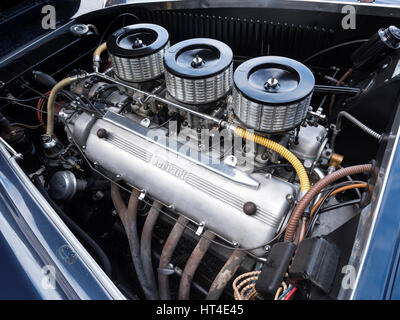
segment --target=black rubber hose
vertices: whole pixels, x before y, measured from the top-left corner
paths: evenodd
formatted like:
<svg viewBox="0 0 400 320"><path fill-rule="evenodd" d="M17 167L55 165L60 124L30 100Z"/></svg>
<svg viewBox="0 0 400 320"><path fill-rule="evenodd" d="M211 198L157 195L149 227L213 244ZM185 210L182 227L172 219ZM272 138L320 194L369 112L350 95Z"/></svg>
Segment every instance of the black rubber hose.
<svg viewBox="0 0 400 320"><path fill-rule="evenodd" d="M355 199L351 200L348 201L344 202L343 202L329 206L326 207L320 210L319 213L322 213L336 209L338 209L347 206L355 205L360 203L361 201L361 199Z"/></svg>
<svg viewBox="0 0 400 320"><path fill-rule="evenodd" d="M99 261L102 266L105 273L111 278L112 274L112 269L110 261L105 253L101 247L82 229L67 215L49 195L40 180L39 175L33 175L33 181L36 187L37 187L44 197L68 227L74 231L93 251L97 256Z"/></svg>

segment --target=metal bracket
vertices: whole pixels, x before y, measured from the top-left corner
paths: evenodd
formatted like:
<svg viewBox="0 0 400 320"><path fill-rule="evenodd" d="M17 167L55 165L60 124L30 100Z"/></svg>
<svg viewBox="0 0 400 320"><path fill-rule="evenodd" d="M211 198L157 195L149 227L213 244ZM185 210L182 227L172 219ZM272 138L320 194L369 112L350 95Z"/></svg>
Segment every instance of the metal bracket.
<svg viewBox="0 0 400 320"><path fill-rule="evenodd" d="M7 150L8 151L11 153L12 157L14 157L18 160L22 160L23 159L23 155L20 153L19 153L10 145L1 137L0 136L0 141L4 146Z"/></svg>
<svg viewBox="0 0 400 320"><path fill-rule="evenodd" d="M142 201L144 200L147 193L146 190L141 190L141 192L139 196L138 197L139 200Z"/></svg>
<svg viewBox="0 0 400 320"><path fill-rule="evenodd" d="M175 274L175 271L174 266L170 263L167 268L159 268L158 267L157 272L160 274L168 276Z"/></svg>
<svg viewBox="0 0 400 320"><path fill-rule="evenodd" d="M197 236L201 236L203 234L205 227L205 222L200 222L200 223L195 233Z"/></svg>

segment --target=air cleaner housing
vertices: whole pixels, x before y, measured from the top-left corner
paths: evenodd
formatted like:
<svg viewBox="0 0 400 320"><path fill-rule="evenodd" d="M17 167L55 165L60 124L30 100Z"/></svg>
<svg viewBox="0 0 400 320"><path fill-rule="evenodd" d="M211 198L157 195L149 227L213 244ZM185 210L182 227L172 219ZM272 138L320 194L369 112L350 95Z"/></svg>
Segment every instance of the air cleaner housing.
<svg viewBox="0 0 400 320"><path fill-rule="evenodd" d="M166 50L164 58L166 84L168 92L172 97L181 102L189 104L208 104L217 100L223 97L231 90L233 69L232 63L233 59L233 53L229 46L217 40L205 38L196 38L183 41L176 44Z"/></svg>
<svg viewBox="0 0 400 320"><path fill-rule="evenodd" d="M158 25L152 24L134 24L118 30L109 36L107 42L107 46L114 70L116 76L120 79L129 82L145 82L160 77L164 73L163 58L164 52L169 46L169 35L166 29Z"/></svg>
<svg viewBox="0 0 400 320"><path fill-rule="evenodd" d="M287 131L299 126L306 117L310 102L315 82L312 72L304 65L297 61L285 57L273 56L264 56L248 60L241 64L236 70L234 74L233 105L234 112L238 120L248 128L267 133L277 133Z"/></svg>

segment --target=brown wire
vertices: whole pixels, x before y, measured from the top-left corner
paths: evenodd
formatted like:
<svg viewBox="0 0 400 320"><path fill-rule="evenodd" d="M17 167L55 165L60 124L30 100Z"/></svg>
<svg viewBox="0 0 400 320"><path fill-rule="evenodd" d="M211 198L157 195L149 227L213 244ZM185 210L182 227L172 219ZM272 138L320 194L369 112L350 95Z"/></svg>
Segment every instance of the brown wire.
<svg viewBox="0 0 400 320"><path fill-rule="evenodd" d="M329 198L337 194L347 190L354 189L365 188L367 187L367 183L358 183L350 185L349 185L338 188L332 192L329 196ZM310 216L309 218L311 221L311 219L316 211L323 201L323 197L322 197L315 203L310 212Z"/></svg>
<svg viewBox="0 0 400 320"><path fill-rule="evenodd" d="M307 229L309 224L312 219L313 215L314 215L318 208L324 200L323 196L315 203L310 212L310 216L307 223L305 219L302 219L300 229L300 233L299 238L297 243L299 244L304 238L305 236L305 232ZM367 183L356 183L354 184L340 187L335 190L330 194L328 198L329 198L337 194L347 190L359 188L365 188L367 187Z"/></svg>
<svg viewBox="0 0 400 320"><path fill-rule="evenodd" d="M336 86L338 86L342 85L343 82L351 75L354 70L353 68L349 68L338 81L336 84ZM332 115L334 105L336 96L334 93L331 97L331 99L329 107L329 115Z"/></svg>
<svg viewBox="0 0 400 320"><path fill-rule="evenodd" d="M332 183L340 179L348 176L365 172L369 172L372 168L372 164L363 164L349 167L341 169L330 174L326 176L313 185L309 191L305 194L296 206L290 218L285 232L285 236L284 240L291 243L298 227L299 221L304 211L310 203L318 194L323 188Z"/></svg>

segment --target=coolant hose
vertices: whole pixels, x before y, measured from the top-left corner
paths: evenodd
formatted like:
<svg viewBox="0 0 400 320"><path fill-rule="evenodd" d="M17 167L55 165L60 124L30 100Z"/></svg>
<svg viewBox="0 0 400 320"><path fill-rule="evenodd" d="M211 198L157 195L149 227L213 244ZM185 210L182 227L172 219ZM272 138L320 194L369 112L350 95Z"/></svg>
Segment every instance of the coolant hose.
<svg viewBox="0 0 400 320"><path fill-rule="evenodd" d="M363 164L349 167L341 169L330 174L326 176L313 185L311 189L304 195L294 209L291 215L285 232L285 236L284 240L287 242L292 242L297 229L302 215L304 211L308 206L313 199L318 195L321 190L330 184L340 179L351 175L358 174L371 171L373 165L369 164Z"/></svg>
<svg viewBox="0 0 400 320"><path fill-rule="evenodd" d="M199 241L186 263L185 267L183 271L182 276L179 287L179 300L189 300L190 296L190 291L192 280L197 269L201 261L208 249L210 245L212 240L215 238L215 234L208 230L205 231L203 237Z"/></svg>
<svg viewBox="0 0 400 320"><path fill-rule="evenodd" d="M240 250L234 250L232 254L224 265L219 272L212 284L207 295L206 300L218 300L222 294L226 286L231 279L234 275L247 255L246 251Z"/></svg>
<svg viewBox="0 0 400 320"><path fill-rule="evenodd" d="M51 92L48 99L47 106L47 123L46 134L51 137L53 135L54 129L54 107L56 99L57 96L60 90L69 85L70 85L73 80L71 77L69 77L62 80L55 85L51 91Z"/></svg>
<svg viewBox="0 0 400 320"><path fill-rule="evenodd" d="M156 291L147 280L145 276L144 269L140 255L140 249L139 238L137 232L137 209L139 201L138 196L139 196L139 192L135 190L132 191L127 208L122 198L119 187L113 183L111 183L111 194L112 200L123 224L128 240L132 258L137 277L140 284L147 299L152 300L157 299Z"/></svg>
<svg viewBox="0 0 400 320"><path fill-rule="evenodd" d="M98 72L100 67L101 58L101 54L107 49L107 43L105 42L98 47L97 47L93 54L93 68L95 72Z"/></svg>
<svg viewBox="0 0 400 320"><path fill-rule="evenodd" d="M304 167L298 158L291 152L283 146L278 143L256 134L248 131L240 127L236 127L234 130L235 134L250 141L252 141L276 152L288 161L294 168L299 178L301 189L303 193L307 192L310 188L310 184L309 180L308 175Z"/></svg>
<svg viewBox="0 0 400 320"><path fill-rule="evenodd" d="M169 300L171 299L169 283L169 276L167 273L171 259L175 249L185 230L185 228L189 220L183 216L179 216L178 220L175 224L166 241L161 254L160 259L158 273L159 292L161 300Z"/></svg>
<svg viewBox="0 0 400 320"><path fill-rule="evenodd" d="M151 252L151 245L153 230L159 216L160 210L162 207L161 203L155 201L152 207L149 211L142 231L141 239L140 244L141 242L140 252L141 258L143 265L146 278L149 283L151 283L152 287L157 288L153 268ZM156 292L157 297L158 299L158 292Z"/></svg>

